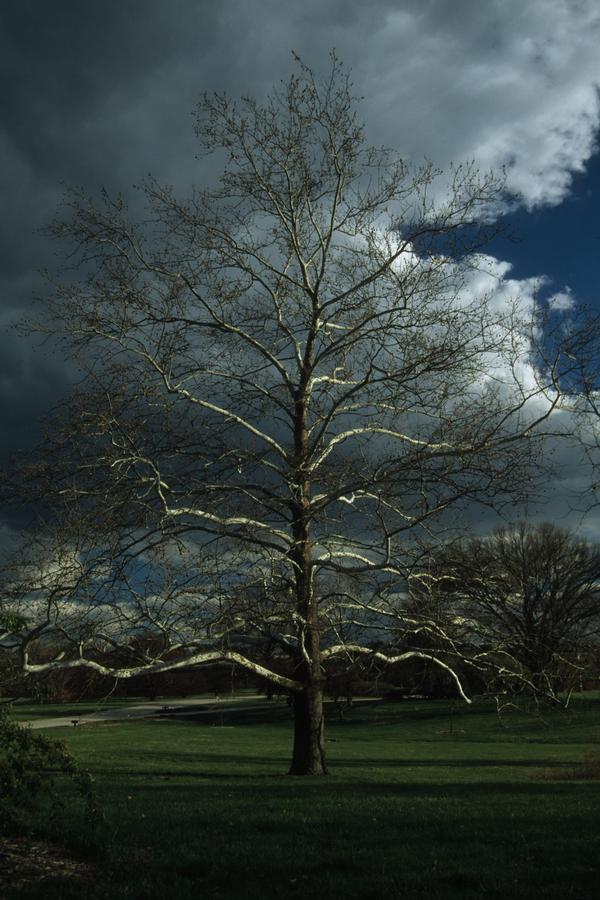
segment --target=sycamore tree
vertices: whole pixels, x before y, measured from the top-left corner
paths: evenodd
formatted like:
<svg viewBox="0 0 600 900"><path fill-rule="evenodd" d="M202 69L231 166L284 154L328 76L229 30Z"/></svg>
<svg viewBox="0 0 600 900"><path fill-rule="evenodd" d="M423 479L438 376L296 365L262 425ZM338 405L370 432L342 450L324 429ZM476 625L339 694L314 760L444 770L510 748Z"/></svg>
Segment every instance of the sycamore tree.
<svg viewBox="0 0 600 900"><path fill-rule="evenodd" d="M233 661L291 691L295 723L292 774L324 774L323 698L326 665L375 656L381 662L424 657L446 669L462 689L452 663L459 652L441 626L407 611L406 592L437 529L470 503L501 504L531 490L531 461L557 404L560 358L539 367L531 351L536 309L493 284L493 261L483 253L503 191L502 181L469 165L441 174L428 164L415 168L392 152L368 146L347 73L336 58L323 81L303 65L263 102L207 94L195 112L201 153L214 153L224 168L213 189L193 188L185 199L150 178L140 187L147 213L133 215L123 197L71 195L50 233L66 248L68 269L45 299L48 329L62 340L83 369L82 384L63 410L61 424L31 468L32 479L57 514L73 523L38 541L34 569L45 559L52 573L27 583L31 559L5 579L15 610L29 609L28 627L15 636L26 672L82 665L122 677L221 660ZM62 640L60 653L50 654L44 636ZM131 657L132 637L143 634L138 655ZM56 558L64 560L66 578L57 578ZM62 557L49 547L62 540Z"/></svg>

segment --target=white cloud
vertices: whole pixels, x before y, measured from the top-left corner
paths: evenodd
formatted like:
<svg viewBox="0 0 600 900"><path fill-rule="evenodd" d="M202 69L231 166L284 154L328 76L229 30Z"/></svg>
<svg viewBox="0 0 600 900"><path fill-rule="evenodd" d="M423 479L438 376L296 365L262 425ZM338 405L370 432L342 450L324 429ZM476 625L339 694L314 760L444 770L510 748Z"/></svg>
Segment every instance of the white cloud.
<svg viewBox="0 0 600 900"><path fill-rule="evenodd" d="M547 301L549 308L554 311L568 311L573 309L576 304L575 298L571 290L568 286L565 286L564 290L556 293L549 297Z"/></svg>
<svg viewBox="0 0 600 900"><path fill-rule="evenodd" d="M474 158L485 168L507 165L509 186L529 205L559 202L568 191L571 173L582 169L592 151L599 122L598 89L600 82L600 57L597 50L600 33L600 9L594 0L528 0L504 0L503 4L452 3L436 0L428 4L404 3L400 15L391 8L383 24L366 39L364 60L357 71L366 70L370 120L383 122L387 141L407 147L411 156L428 155L445 166L450 159ZM390 111L397 110L394 124Z"/></svg>

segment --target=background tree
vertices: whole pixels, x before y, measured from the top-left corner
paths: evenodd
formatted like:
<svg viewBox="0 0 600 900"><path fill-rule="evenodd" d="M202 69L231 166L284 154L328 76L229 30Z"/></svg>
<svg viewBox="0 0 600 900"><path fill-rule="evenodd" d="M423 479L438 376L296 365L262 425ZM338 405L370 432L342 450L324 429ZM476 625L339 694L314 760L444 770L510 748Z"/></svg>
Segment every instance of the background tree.
<svg viewBox="0 0 600 900"><path fill-rule="evenodd" d="M38 581L35 590L49 614L41 631L21 634L24 669L87 665L123 677L227 658L293 692L295 732L291 773L325 772L322 704L325 664L374 654L369 641L392 623L405 634L401 652L377 650L379 660L425 657L450 670L433 645L409 644L416 618L403 615L413 563L445 514L477 499L494 506L531 488L528 461L558 400L556 370L535 372L530 361L532 310L477 292L472 274L487 263L481 252L503 184L467 165L442 176L429 165L414 169L389 151L368 147L346 72L334 57L328 78L320 82L305 65L263 103L204 95L195 114L200 147L224 163L220 184L213 190L194 189L186 201L149 178L141 188L148 215L135 224L122 197L69 195L64 216L49 229L68 249L69 273L45 301L54 321L46 327L61 335L88 375L63 413L63 425L32 470L42 494L72 505L79 533L90 533L74 554L86 573L48 603L49 587ZM138 632L157 636L135 665L115 665L114 650ZM62 659L40 662L36 656L43 634L58 629L69 646ZM293 677L280 675L261 654L265 643L292 662Z"/></svg>
<svg viewBox="0 0 600 900"><path fill-rule="evenodd" d="M436 562L435 592L458 620L460 629L485 653L491 651L499 663L494 674L513 688L525 687L536 696L556 698L559 691L575 686L582 677L590 645L600 634L600 548L574 536L570 531L548 523L534 525L522 522L513 526L499 528L489 536L472 538L449 547Z"/></svg>

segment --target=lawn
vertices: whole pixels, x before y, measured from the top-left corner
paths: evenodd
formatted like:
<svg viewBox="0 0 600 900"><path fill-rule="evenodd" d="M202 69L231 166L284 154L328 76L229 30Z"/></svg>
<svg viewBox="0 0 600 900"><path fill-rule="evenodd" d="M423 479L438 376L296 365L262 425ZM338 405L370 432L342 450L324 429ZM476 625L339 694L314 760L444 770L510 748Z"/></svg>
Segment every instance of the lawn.
<svg viewBox="0 0 600 900"><path fill-rule="evenodd" d="M576 898L586 900L596 895L600 870L600 698L577 698L569 712L539 718L513 713L502 721L484 704L469 708L443 702L356 705L340 722L331 710L327 748L331 774L321 780L285 777L292 742L288 708L282 705L227 716L225 728L209 719L143 722L54 730L93 774L107 815L96 860L98 896L109 898L262 898L404 898ZM47 887L44 897L76 897L77 889ZM76 820L60 834L77 844L79 827ZM21 892L10 896L35 897L35 893Z"/></svg>

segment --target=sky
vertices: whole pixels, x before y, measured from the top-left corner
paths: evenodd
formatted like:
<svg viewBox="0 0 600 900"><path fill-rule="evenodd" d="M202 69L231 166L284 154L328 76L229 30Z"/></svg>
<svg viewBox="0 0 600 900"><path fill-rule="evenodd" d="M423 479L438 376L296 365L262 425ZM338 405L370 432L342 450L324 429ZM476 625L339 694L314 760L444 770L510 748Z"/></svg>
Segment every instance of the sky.
<svg viewBox="0 0 600 900"><path fill-rule="evenodd" d="M337 0L134 0L2 0L0 7L0 96L3 100L0 143L0 460L27 451L39 440L44 422L75 376L71 365L52 347L18 335L13 326L23 319L41 288L39 269L53 266L55 249L38 231L52 217L66 186L129 192L148 172L181 190L192 183L211 183L211 165L198 159L191 112L203 90L262 97L293 68L292 50L318 72L326 69L332 47L352 71L356 91L365 98L362 108L370 141L392 147L416 163L428 158L441 167L473 158L483 170L504 168L517 203L506 220L513 239L497 238L490 249L512 279L529 287L535 278L541 296L565 307L582 303L600 311L599 247L600 7L596 0ZM555 503L546 516L579 525L580 519L568 514L564 491L557 489ZM594 509L583 523L584 533L600 538L600 516ZM562 486L577 478L576 459Z"/></svg>

